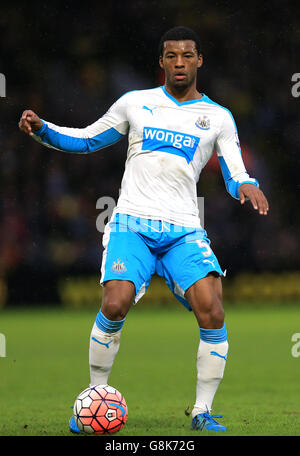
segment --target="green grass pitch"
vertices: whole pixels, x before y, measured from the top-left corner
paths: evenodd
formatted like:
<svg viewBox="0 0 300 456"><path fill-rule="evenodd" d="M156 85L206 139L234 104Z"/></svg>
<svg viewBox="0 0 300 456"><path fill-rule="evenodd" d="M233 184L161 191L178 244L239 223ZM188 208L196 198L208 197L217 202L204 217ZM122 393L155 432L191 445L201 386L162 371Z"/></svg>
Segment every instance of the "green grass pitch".
<svg viewBox="0 0 300 456"><path fill-rule="evenodd" d="M6 337L6 357L0 357L0 436L60 436L69 435L68 422L72 412L70 408L79 392L87 387L89 382L88 349L90 331L96 315L94 311L79 311L57 309L16 310L5 309L0 312L0 332ZM225 311L229 342L229 353L224 378L215 396L213 413L224 415L220 421L229 428L226 433L215 433L212 435L254 436L269 436L300 435L300 358L292 356L292 334L300 332L299 310L295 307L230 307ZM191 418L184 415L185 409L192 408L195 393L196 367L195 362L199 339L199 333L194 315L179 306L145 309L141 302L129 312L123 330L120 349L110 377L109 383L123 393L127 401L129 414L126 426L119 432L118 436L196 436L195 431L189 429ZM206 430L200 436L211 435Z"/></svg>

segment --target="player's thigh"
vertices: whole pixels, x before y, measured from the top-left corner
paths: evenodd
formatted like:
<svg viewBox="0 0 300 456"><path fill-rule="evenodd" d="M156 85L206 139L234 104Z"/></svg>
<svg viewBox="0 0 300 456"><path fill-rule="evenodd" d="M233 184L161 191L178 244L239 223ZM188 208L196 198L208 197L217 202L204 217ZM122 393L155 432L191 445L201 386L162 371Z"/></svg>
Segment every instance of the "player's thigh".
<svg viewBox="0 0 300 456"><path fill-rule="evenodd" d="M128 311L132 302L136 303L145 292L150 282L151 277L155 270L155 259L147 245L143 239L139 234L128 229L122 230L112 230L108 227L105 233L105 238L103 243L105 248L103 254L101 272L101 283L104 287L104 292L103 303L104 309L110 308L111 314L114 309L121 308Z"/></svg>

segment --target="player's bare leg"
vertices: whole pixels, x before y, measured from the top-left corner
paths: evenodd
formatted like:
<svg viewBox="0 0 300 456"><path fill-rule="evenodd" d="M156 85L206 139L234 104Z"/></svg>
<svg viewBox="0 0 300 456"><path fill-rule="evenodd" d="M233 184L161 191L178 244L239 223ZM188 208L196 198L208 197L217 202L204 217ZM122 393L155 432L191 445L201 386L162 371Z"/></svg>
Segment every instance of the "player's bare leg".
<svg viewBox="0 0 300 456"><path fill-rule="evenodd" d="M185 296L191 307L194 313L200 328L213 329L220 329L224 324L224 319L225 315L222 303L222 287L221 278L212 273L210 273L204 278L196 282L186 291Z"/></svg>
<svg viewBox="0 0 300 456"><path fill-rule="evenodd" d="M104 283L103 288L102 302L101 309L102 313L110 320L117 321L122 320L125 318L133 303L135 295L135 287L133 283L129 281L125 280L111 280Z"/></svg>
<svg viewBox="0 0 300 456"><path fill-rule="evenodd" d="M127 281L112 280L104 283L103 290L102 305L92 329L91 333L89 354L90 376L90 385L103 384L107 384L114 360L120 346L121 331L127 314L134 300L135 294L135 288L134 283Z"/></svg>
<svg viewBox="0 0 300 456"><path fill-rule="evenodd" d="M192 425L192 429L200 430L204 428L209 430L222 431L227 429L215 421L213 418L218 416L211 416L212 403L219 384L223 377L227 357L228 349L227 334L224 322L224 312L222 304L222 288L221 279L213 274L209 274L208 276L198 281L194 284L186 291L185 296L189 303L196 317L200 330L200 342L197 357L197 376L196 399L192 414L193 418Z"/></svg>

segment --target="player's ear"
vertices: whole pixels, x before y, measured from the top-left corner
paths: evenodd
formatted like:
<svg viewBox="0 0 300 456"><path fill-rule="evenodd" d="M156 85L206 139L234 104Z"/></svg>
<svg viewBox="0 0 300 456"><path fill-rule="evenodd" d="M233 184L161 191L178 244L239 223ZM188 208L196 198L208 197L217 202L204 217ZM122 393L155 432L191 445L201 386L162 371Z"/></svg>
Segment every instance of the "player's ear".
<svg viewBox="0 0 300 456"><path fill-rule="evenodd" d="M163 60L162 56L160 56L159 59L159 64L162 69L164 69Z"/></svg>
<svg viewBox="0 0 300 456"><path fill-rule="evenodd" d="M197 67L200 68L202 66L203 62L203 58L202 54L199 54L198 59Z"/></svg>

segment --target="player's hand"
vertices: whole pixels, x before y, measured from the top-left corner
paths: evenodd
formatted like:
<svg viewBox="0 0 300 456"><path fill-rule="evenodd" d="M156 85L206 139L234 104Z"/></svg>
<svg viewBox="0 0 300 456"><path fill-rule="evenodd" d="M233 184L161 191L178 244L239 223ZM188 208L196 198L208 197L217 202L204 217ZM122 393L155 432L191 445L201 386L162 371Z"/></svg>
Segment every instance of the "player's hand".
<svg viewBox="0 0 300 456"><path fill-rule="evenodd" d="M244 204L247 197L250 201L254 209L259 211L259 214L263 215L267 215L267 214L269 210L269 205L267 200L264 194L259 188L252 184L246 183L241 185L240 185L239 189L240 203Z"/></svg>
<svg viewBox="0 0 300 456"><path fill-rule="evenodd" d="M34 131L38 130L43 127L42 126L43 124L40 118L31 110L25 110L22 115L21 117L18 125L20 130L30 136L33 136L34 132Z"/></svg>

